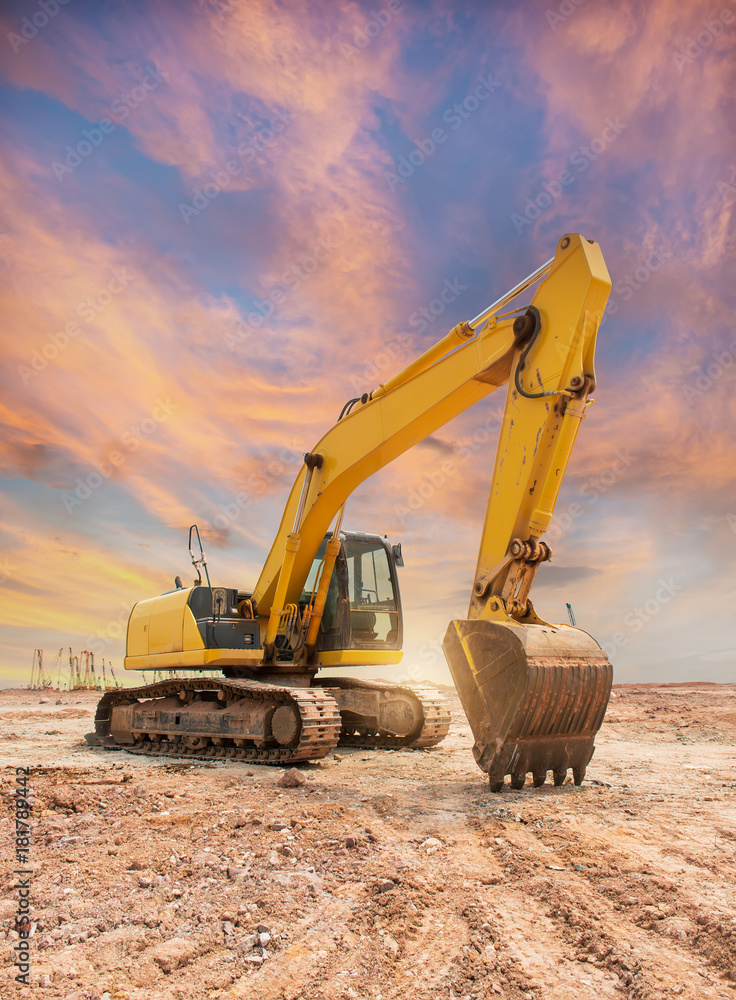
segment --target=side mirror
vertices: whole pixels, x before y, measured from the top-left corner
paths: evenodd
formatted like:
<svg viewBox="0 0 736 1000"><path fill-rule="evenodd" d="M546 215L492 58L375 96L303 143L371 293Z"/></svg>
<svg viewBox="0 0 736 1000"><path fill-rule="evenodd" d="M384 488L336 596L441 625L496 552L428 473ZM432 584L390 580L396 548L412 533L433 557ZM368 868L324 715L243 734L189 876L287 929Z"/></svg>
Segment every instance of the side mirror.
<svg viewBox="0 0 736 1000"><path fill-rule="evenodd" d="M404 567L404 560L403 560L401 543L397 543L392 546L392 553L394 562L397 567Z"/></svg>

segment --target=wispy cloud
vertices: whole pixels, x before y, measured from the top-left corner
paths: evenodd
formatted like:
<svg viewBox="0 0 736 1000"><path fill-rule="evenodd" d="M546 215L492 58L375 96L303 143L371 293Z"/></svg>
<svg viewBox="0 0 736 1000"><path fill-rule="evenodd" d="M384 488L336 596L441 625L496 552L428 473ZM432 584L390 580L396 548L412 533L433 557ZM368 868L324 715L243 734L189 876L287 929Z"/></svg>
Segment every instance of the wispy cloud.
<svg viewBox="0 0 736 1000"><path fill-rule="evenodd" d="M705 594L728 594L735 535L722 527L733 508L734 366L721 360L733 351L733 68L731 23L684 63L676 59L720 13L707 5L585 3L552 27L542 3L523 9L393 5L389 21L367 31L372 14L363 4L296 3L280 7L259 3L160 4L143 16L123 4L96 13L70 3L3 61L5 159L0 171L4 369L0 377L0 457L7 536L0 556L3 620L13 650L36 645L31 604L50 608L47 627L81 641L119 616L121 605L165 588L182 565L184 529L195 520L203 524L219 579L244 585L257 575L302 452L320 438L361 381L367 391L546 259L562 232L579 230L601 242L614 282L614 302L600 335L597 401L584 423L560 501L563 511L635 441L638 460L555 539L555 559L537 601L560 620L564 595L602 635L679 560L687 606L708 614ZM349 503L346 526L403 535L408 559L402 578L410 646L465 610L473 573L503 396L500 392L366 483ZM620 650L623 668L646 670L653 637L676 647L669 606ZM0 18L0 37L18 31L28 7L12 3ZM394 191L385 180L404 156L414 170ZM362 32L372 40L350 58L340 49ZM606 121L626 123L601 150ZM712 637L693 618L704 650ZM490 83L472 103L481 78Z"/></svg>

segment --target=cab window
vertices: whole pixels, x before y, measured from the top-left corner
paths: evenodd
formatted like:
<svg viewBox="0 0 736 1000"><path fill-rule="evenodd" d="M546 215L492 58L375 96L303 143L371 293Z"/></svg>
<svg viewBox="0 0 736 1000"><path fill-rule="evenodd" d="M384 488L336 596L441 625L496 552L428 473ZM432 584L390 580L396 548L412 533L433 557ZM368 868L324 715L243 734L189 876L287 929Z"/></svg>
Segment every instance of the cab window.
<svg viewBox="0 0 736 1000"><path fill-rule="evenodd" d="M380 543L361 539L347 538L344 544L347 564L352 646L373 646L394 645L398 637L398 615L389 559L386 549Z"/></svg>

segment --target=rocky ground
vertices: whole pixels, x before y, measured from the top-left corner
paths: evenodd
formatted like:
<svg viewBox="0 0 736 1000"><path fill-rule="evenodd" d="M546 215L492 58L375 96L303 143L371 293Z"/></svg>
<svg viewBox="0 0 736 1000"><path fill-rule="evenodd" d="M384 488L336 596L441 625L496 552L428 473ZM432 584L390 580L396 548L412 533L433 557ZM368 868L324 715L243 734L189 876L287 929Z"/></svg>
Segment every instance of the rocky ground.
<svg viewBox="0 0 736 1000"><path fill-rule="evenodd" d="M0 691L0 745L3 751L0 840L4 887L0 909L0 996L111 1000L238 998L313 1000L419 998L573 1000L577 998L736 998L736 685L617 686L585 784L490 793L472 759L470 731L454 694L452 734L433 751L344 751L300 770L307 781L295 788L279 787L281 770L241 763L188 763L89 749L81 736L90 730L97 694ZM33 769L31 987L14 983L15 918L18 907L11 819L16 765Z"/></svg>

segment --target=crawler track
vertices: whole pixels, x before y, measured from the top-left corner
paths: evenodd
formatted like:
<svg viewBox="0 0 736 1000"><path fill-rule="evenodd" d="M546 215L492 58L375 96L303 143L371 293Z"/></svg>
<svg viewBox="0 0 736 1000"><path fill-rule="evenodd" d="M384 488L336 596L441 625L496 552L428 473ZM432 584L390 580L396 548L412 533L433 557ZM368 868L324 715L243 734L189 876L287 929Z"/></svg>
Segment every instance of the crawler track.
<svg viewBox="0 0 736 1000"><path fill-rule="evenodd" d="M377 682L347 678L329 678L329 686L350 689L388 690L407 695L417 700L417 725L422 725L418 733L414 730L407 736L397 736L379 731L370 732L350 730L343 727L340 734L339 745L363 748L390 748L409 747L418 749L431 747L440 743L449 731L451 718L449 704L438 691L428 686L416 685L390 685Z"/></svg>
<svg viewBox="0 0 736 1000"><path fill-rule="evenodd" d="M106 693L98 703L95 719L95 733L87 735L87 741L94 746L99 745L112 750L126 750L131 753L194 759L223 759L251 761L255 763L278 765L323 758L337 745L341 726L339 711L334 699L318 688L301 688L281 687L254 681L202 678L194 680L176 680ZM300 728L298 744L291 746L235 746L233 738L226 738L220 746L211 741L220 738L216 733L204 746L192 748L174 739L164 738L153 740L137 736L133 744L117 743L110 732L113 707L136 701L170 697L188 689L194 692L221 691L231 699L275 700L296 706L299 713Z"/></svg>

